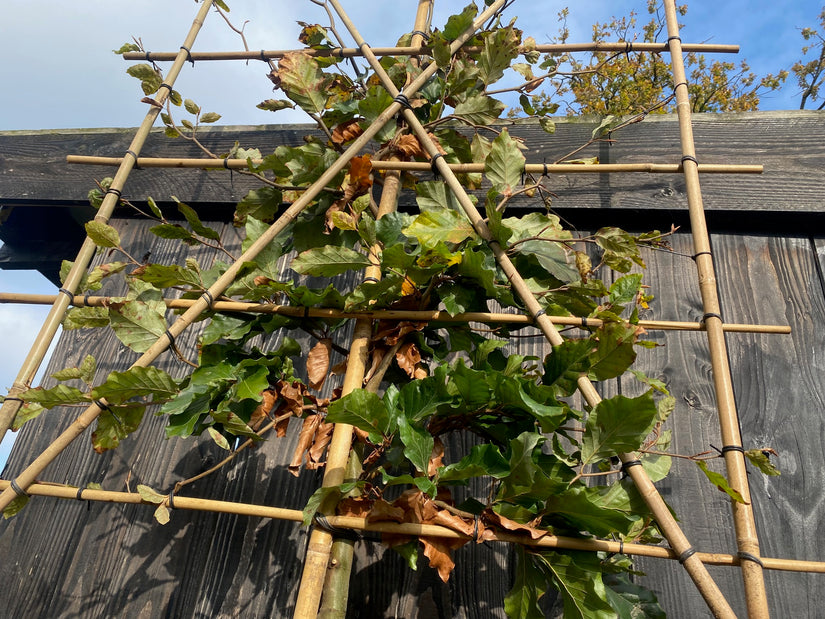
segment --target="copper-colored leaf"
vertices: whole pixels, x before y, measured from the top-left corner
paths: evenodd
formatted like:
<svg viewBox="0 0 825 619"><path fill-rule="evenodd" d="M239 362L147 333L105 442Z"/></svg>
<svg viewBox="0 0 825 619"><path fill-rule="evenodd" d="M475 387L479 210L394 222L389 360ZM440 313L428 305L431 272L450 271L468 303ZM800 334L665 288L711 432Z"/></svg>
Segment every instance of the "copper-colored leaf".
<svg viewBox="0 0 825 619"><path fill-rule="evenodd" d="M519 523L494 512L491 510L484 511L484 519L490 524L511 532L527 534L534 540L539 539L549 534L549 531L545 530L537 529L529 525ZM492 539L492 535L485 531L487 539Z"/></svg>
<svg viewBox="0 0 825 619"><path fill-rule="evenodd" d="M456 542L464 545L465 540L454 540L443 538L435 538L421 537L420 539L423 546L424 555L428 557L430 567L436 569L442 581L446 583L449 579L451 573L455 566L451 556L451 552Z"/></svg>
<svg viewBox="0 0 825 619"><path fill-rule="evenodd" d="M163 107L164 106L153 98L149 97L145 97L141 99L141 102L157 107L162 109Z"/></svg>
<svg viewBox="0 0 825 619"><path fill-rule="evenodd" d="M250 419L249 425L253 430L257 431L268 417L274 406L277 400L277 395L273 390L267 389L262 392L262 401L253 412Z"/></svg>
<svg viewBox="0 0 825 619"><path fill-rule="evenodd" d="M400 136L396 143L397 150L409 158L419 157L422 158L427 158L426 152L422 148L420 143L416 137L412 135L407 134Z"/></svg>
<svg viewBox="0 0 825 619"><path fill-rule="evenodd" d="M418 364L414 371L413 378L417 380L421 380L427 377L429 374L426 368L422 364Z"/></svg>
<svg viewBox="0 0 825 619"><path fill-rule="evenodd" d="M298 476L301 467L304 459L304 455L313 443L316 431L322 420L321 415L309 415L304 421L293 456L288 468L293 475Z"/></svg>
<svg viewBox="0 0 825 619"><path fill-rule="evenodd" d="M434 518L429 520L428 524L440 525L461 533L472 538L475 530L475 522L468 522L459 516L443 509L437 512Z"/></svg>
<svg viewBox="0 0 825 619"><path fill-rule="evenodd" d="M309 386L314 389L319 390L323 385L326 379L328 373L332 343L331 338L323 338L316 343L308 354L306 363L307 369Z"/></svg>
<svg viewBox="0 0 825 619"><path fill-rule="evenodd" d="M445 451L443 443L437 435L434 439L434 444L430 459L428 466L428 476L433 477L436 473L438 468L443 465L443 459Z"/></svg>
<svg viewBox="0 0 825 619"><path fill-rule="evenodd" d="M265 276L256 276L253 280L254 286L264 286L270 284L275 281Z"/></svg>
<svg viewBox="0 0 825 619"><path fill-rule="evenodd" d="M334 424L330 423L321 423L316 432L313 443L308 452L308 459L306 469L316 469L323 465L322 460L326 451L327 446L331 440ZM318 414L313 416L320 417Z"/></svg>
<svg viewBox="0 0 825 619"><path fill-rule="evenodd" d="M345 179L344 196L345 201L349 202L354 198L366 193L372 184L371 173L372 169L371 164L371 158L369 153L361 156L355 157L351 160L349 172Z"/></svg>
<svg viewBox="0 0 825 619"><path fill-rule="evenodd" d="M355 139L363 133L363 130L360 126L358 120L353 119L340 124L333 129L332 136L332 141L337 144L343 144Z"/></svg>
<svg viewBox="0 0 825 619"><path fill-rule="evenodd" d="M415 369L416 364L421 361L421 356L419 351L413 342L407 342L400 347L396 353L396 360L400 368L406 372L411 378L414 377Z"/></svg>
<svg viewBox="0 0 825 619"><path fill-rule="evenodd" d="M386 349L382 347L374 347L371 354L371 365L364 378L365 383L368 383L380 365L386 353Z"/></svg>
<svg viewBox="0 0 825 619"><path fill-rule="evenodd" d="M345 497L336 505L336 511L338 515L350 517L367 517L370 512L372 501L365 497Z"/></svg>
<svg viewBox="0 0 825 619"><path fill-rule="evenodd" d="M391 521L399 523L404 522L404 511L399 507L393 505L383 499L378 499L373 504L369 514L367 516L368 523L387 521Z"/></svg>
<svg viewBox="0 0 825 619"><path fill-rule="evenodd" d="M278 409L278 415L283 414L288 412L299 417L303 415L303 409L305 390L305 386L297 381L290 383L280 380L276 385L279 397L284 401Z"/></svg>

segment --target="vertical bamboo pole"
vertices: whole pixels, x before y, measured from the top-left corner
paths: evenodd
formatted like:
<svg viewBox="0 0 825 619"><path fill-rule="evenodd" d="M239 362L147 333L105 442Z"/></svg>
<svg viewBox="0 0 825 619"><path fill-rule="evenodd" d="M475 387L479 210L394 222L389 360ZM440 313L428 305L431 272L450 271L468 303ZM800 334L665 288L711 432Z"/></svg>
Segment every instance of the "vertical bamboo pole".
<svg viewBox="0 0 825 619"><path fill-rule="evenodd" d="M251 261L285 229L344 168L354 156L364 148L383 126L399 112L401 104L394 100L326 171L248 248L206 292L169 327L168 334L164 334L135 361L131 367L146 367L168 348L172 338L176 337L209 308L214 299L220 296L234 280L245 262ZM14 484L0 493L0 510L4 509L19 493L23 492L50 463L94 422L103 410L98 404L92 404L62 433L14 480ZM505 0L497 0L487 8L471 27L450 45L453 53L470 38L478 27L504 4ZM438 68L434 63L423 71L407 88L409 93L415 93L437 72ZM106 406L106 401L101 399L99 404Z"/></svg>
<svg viewBox="0 0 825 619"><path fill-rule="evenodd" d="M57 298L49 312L10 390L0 409L0 442L11 426L22 404L19 395L30 387L69 305L97 249L95 244L88 236L83 243L80 250ZM212 0L206 0L198 11L181 49L168 72L163 86L155 96L159 106L151 105L143 121L132 140L126 152L131 157L124 157L93 221L107 223L119 200L119 196L143 146L145 141L187 58L187 53L184 48L191 48L212 5Z"/></svg>
<svg viewBox="0 0 825 619"><path fill-rule="evenodd" d="M755 618L767 618L769 614L762 567L759 557L759 544L753 512L737 411L716 283L716 278L701 193L691 121L691 110L676 9L675 0L665 0L668 39L672 64L683 158L682 158L691 227L708 343L710 351L724 457L730 484L739 491L746 503L731 501L734 523L746 597L748 616Z"/></svg>
<svg viewBox="0 0 825 619"><path fill-rule="evenodd" d="M680 560L715 617L735 618L734 613L704 565L695 554L695 550L686 537L642 466L634 466L639 463L637 454L621 454L622 463L628 464L627 470L657 521L665 537L675 552L679 554ZM438 153L434 143L411 109L404 109L404 118L436 165L439 172L461 205L476 231L488 244L515 291L535 318L536 324L551 344L558 345L563 344L563 339L554 326L502 247L493 239L485 222L443 157L435 157ZM327 0L334 8L386 89L394 97L400 94L337 0ZM590 405L595 407L602 399L585 375L578 380L578 387Z"/></svg>

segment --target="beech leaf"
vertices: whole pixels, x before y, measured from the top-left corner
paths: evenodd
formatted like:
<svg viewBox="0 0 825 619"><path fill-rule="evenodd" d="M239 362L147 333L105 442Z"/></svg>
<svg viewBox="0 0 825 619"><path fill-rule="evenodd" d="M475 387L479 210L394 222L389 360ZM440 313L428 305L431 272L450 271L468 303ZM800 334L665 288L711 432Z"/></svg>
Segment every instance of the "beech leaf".
<svg viewBox="0 0 825 619"><path fill-rule="evenodd" d="M121 242L118 232L111 226L102 222L96 221L90 221L85 224L85 228L88 236L94 243L100 247L111 248L119 247Z"/></svg>
<svg viewBox="0 0 825 619"><path fill-rule="evenodd" d="M696 463L702 471L711 482L721 491L727 494L733 500L739 503L748 504L744 499L740 492L730 486L726 478L721 474L710 470L708 467L706 462L700 460Z"/></svg>
<svg viewBox="0 0 825 619"><path fill-rule="evenodd" d="M341 246L332 246L326 245L321 247L309 249L298 255L291 264L291 268L301 274L305 275L331 277L352 270L359 270L365 268L371 264L366 256L354 250Z"/></svg>
<svg viewBox="0 0 825 619"><path fill-rule="evenodd" d="M593 410L588 417L582 439L581 459L583 464L588 464L596 460L631 451L638 448L652 429L657 420L658 410L650 390L635 399L619 395L601 401Z"/></svg>
<svg viewBox="0 0 825 619"><path fill-rule="evenodd" d="M520 184L525 164L525 158L518 146L517 142L511 138L507 130L503 129L499 136L493 140L491 150L485 161L485 174L497 191L506 196L512 195Z"/></svg>
<svg viewBox="0 0 825 619"><path fill-rule="evenodd" d="M312 389L319 390L323 385L328 374L332 344L331 338L323 338L316 343L308 354L306 363L309 385Z"/></svg>

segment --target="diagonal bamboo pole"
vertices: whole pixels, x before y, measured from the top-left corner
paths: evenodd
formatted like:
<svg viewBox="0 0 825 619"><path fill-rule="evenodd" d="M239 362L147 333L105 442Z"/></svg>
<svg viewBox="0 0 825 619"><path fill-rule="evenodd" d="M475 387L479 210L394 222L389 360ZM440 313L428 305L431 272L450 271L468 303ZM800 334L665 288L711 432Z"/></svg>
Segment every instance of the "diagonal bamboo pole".
<svg viewBox="0 0 825 619"><path fill-rule="evenodd" d="M95 243L87 236L61 289L61 294L50 310L7 396L0 407L0 442L5 436L22 404L18 396L30 387L73 296L97 249ZM159 105L150 105L147 113L126 151L130 156L124 157L93 221L107 223L118 202L119 196L148 135L186 60L186 54L183 48L175 55L175 61L170 68L163 85L155 96L155 100ZM198 11L183 44L187 48L191 48L212 5L212 0L206 0Z"/></svg>
<svg viewBox="0 0 825 619"><path fill-rule="evenodd" d="M215 301L209 308L215 311L228 312L276 314L298 318L352 319L367 318L375 320L406 320L422 322L466 323L471 322L531 325L535 322L532 316L514 313L468 312L451 315L445 311L431 310L355 310L349 311L332 308L319 308L238 301ZM649 330L705 331L705 324L701 322L650 320L639 320L638 325ZM729 323L722 323L724 332L776 334L791 334L791 326ZM21 304L52 304L58 296L22 293L0 293L0 303ZM553 324L577 327L600 327L605 323L600 319L569 316L549 316ZM106 307L110 302L110 297L74 295L72 302L73 307ZM163 300L169 309L187 309L195 305L196 300L167 298Z"/></svg>
<svg viewBox="0 0 825 619"><path fill-rule="evenodd" d="M675 88L688 204L700 290L705 316L706 330L711 359L714 388L717 402L724 456L730 484L740 492L746 503L731 502L739 556L746 560L741 564L748 614L752 618L767 618L769 614L763 574L759 556L759 545L752 505L728 355L722 324L721 309L716 284L717 280L713 262L697 170L696 154L691 122L691 110L676 8L675 0L666 0L664 4Z"/></svg>
<svg viewBox="0 0 825 619"><path fill-rule="evenodd" d="M491 541L515 543L542 548L558 548L596 552L603 552L672 560L678 560L678 555L671 549L661 546L597 539L577 538L549 535L536 539L506 532L488 529ZM296 522L302 522L303 511L264 505L176 496L174 500L174 509L230 514ZM337 528L400 535L437 537L457 539L471 539L467 535L440 525L386 522L369 522L367 518L344 516L327 516L330 525ZM155 508L156 504L146 501L138 493L78 488L56 483L40 482L30 485L27 491L30 495L76 501L80 500L106 503L144 505ZM761 557L766 569L781 571L816 573L825 574L825 562ZM697 552L696 556L706 565L723 566L739 566L743 560L734 554ZM10 481L0 479L0 490L9 487Z"/></svg>
<svg viewBox="0 0 825 619"><path fill-rule="evenodd" d="M307 48L288 50L233 51L213 52L192 52L190 56L191 61L239 60L259 60L266 61L279 58L291 53L303 53L314 56L355 57L363 55L359 48L308 49ZM541 53L592 52L642 52L659 53L667 51L667 44L651 42L586 42L582 43L550 44L535 45L529 49L522 47L520 51L536 51ZM431 49L426 46L411 46L405 47L392 47L372 48L375 56L404 56L431 55ZM700 53L739 53L739 45L698 43L700 44L684 44L685 51ZM159 62L172 60L176 57L176 52L127 52L122 55L124 60L146 60ZM466 50L472 52L479 51L479 47L467 46Z"/></svg>
<svg viewBox="0 0 825 619"><path fill-rule="evenodd" d="M714 615L718 617L736 617L727 601L701 561L695 558L695 550L681 530L666 504L640 464L637 454L621 454L620 457L629 475L633 480L671 546L680 555L680 560ZM461 205L479 236L486 241L513 288L534 316L539 327L551 344L558 345L564 343L562 338L502 247L493 239L485 222L460 183L441 157L435 157L438 152L433 142L411 109L404 109L404 118L435 163L439 172ZM394 98L399 94L396 88L337 0L328 0L344 23L385 88ZM596 406L601 400L599 394L585 375L578 379L579 388L589 405Z"/></svg>
<svg viewBox="0 0 825 619"><path fill-rule="evenodd" d="M645 173L678 174L683 172L682 164L634 163L597 164L525 164L524 173L537 174L592 174L615 173ZM143 168L223 169L248 169L250 160L238 159L177 158L142 157L137 160L137 165ZM699 173L726 174L762 174L765 166L757 164L701 164L698 168ZM430 163L422 162L371 160L371 167L376 170L430 171ZM114 157L67 155L66 162L70 164L116 166L124 160L120 157ZM459 173L472 173L483 172L485 164L469 163L449 163L450 169ZM252 159L252 165L260 165L262 159Z"/></svg>

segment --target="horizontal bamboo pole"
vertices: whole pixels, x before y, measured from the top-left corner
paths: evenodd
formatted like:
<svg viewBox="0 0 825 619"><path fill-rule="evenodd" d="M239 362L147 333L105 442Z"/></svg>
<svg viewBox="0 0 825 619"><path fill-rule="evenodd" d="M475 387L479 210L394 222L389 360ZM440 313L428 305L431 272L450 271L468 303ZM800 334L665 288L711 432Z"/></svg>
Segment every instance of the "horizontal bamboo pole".
<svg viewBox="0 0 825 619"><path fill-rule="evenodd" d="M561 164L526 164L524 172L534 174L592 174L615 173L649 173L672 174L683 173L683 164L629 163L601 164ZM137 165L142 168L231 169L248 169L247 159L170 158L141 157L137 161ZM762 174L765 166L757 164L699 164L698 169L699 173L730 174ZM426 162L412 162L375 160L370 163L374 170L431 171L431 164ZM111 157L68 155L65 160L70 164L114 166L120 165L123 159L119 157ZM449 164L452 171L459 173L479 173L484 171L484 163L464 163L462 164ZM260 165L261 159L252 159L252 165Z"/></svg>
<svg viewBox="0 0 825 619"><path fill-rule="evenodd" d="M244 60L260 60L264 61L281 58L286 54L300 52L313 56L361 57L362 53L359 48L348 48L316 49L303 48L288 50L233 51L213 52L191 52L188 58L194 61ZM660 53L669 51L667 43L644 42L586 42L582 43L552 44L537 45L529 49L521 47L520 52L533 50L543 53L590 52L647 52ZM375 47L370 50L377 56L414 56L431 53L428 46L411 47ZM683 44L682 48L685 52L708 53L739 53L739 45L719 44ZM174 60L177 52L127 52L122 55L124 60L135 61L143 60L151 62ZM479 46L468 46L463 48L469 52L481 51Z"/></svg>
<svg viewBox="0 0 825 619"><path fill-rule="evenodd" d="M613 553L674 560L678 557L673 550L665 547L634 543L624 543L606 540L574 538L549 535L537 540L496 530L492 536L491 541L521 544L527 546ZM255 504L173 496L173 507L180 510L212 512L299 522L303 519L302 511ZM466 535L444 526L421 524L385 522L369 523L366 518L339 516L327 516L328 523L338 528L401 535L469 539ZM28 495L63 499L122 504L143 504L149 506L156 505L142 499L138 493L88 489L81 489L61 484L34 483L27 488ZM825 573L825 562L761 557L766 569L781 571L816 573ZM730 554L697 552L696 556L705 564L719 566L737 566L741 563L738 557ZM5 490L11 483L7 480L0 480L0 490Z"/></svg>
<svg viewBox="0 0 825 619"><path fill-rule="evenodd" d="M430 310L369 310L347 311L330 308L317 308L271 304L262 304L237 301L215 301L210 308L214 310L224 312L240 312L274 314L303 318L343 319L404 320L420 322L438 322L461 323L471 322L490 323L533 324L536 320L531 316L522 314L483 312L469 312L452 315L444 311ZM639 320L638 325L648 330L704 331L705 323L697 322L653 320ZM774 334L791 334L791 326L723 323L723 330L727 332ZM57 295L14 293L0 293L0 303L41 305L53 303ZM549 316L550 321L558 325L579 327L586 326L599 327L605 324L603 320L568 316ZM111 297L75 295L71 301L74 306L106 307ZM188 309L197 301L188 299L163 299L169 309Z"/></svg>

